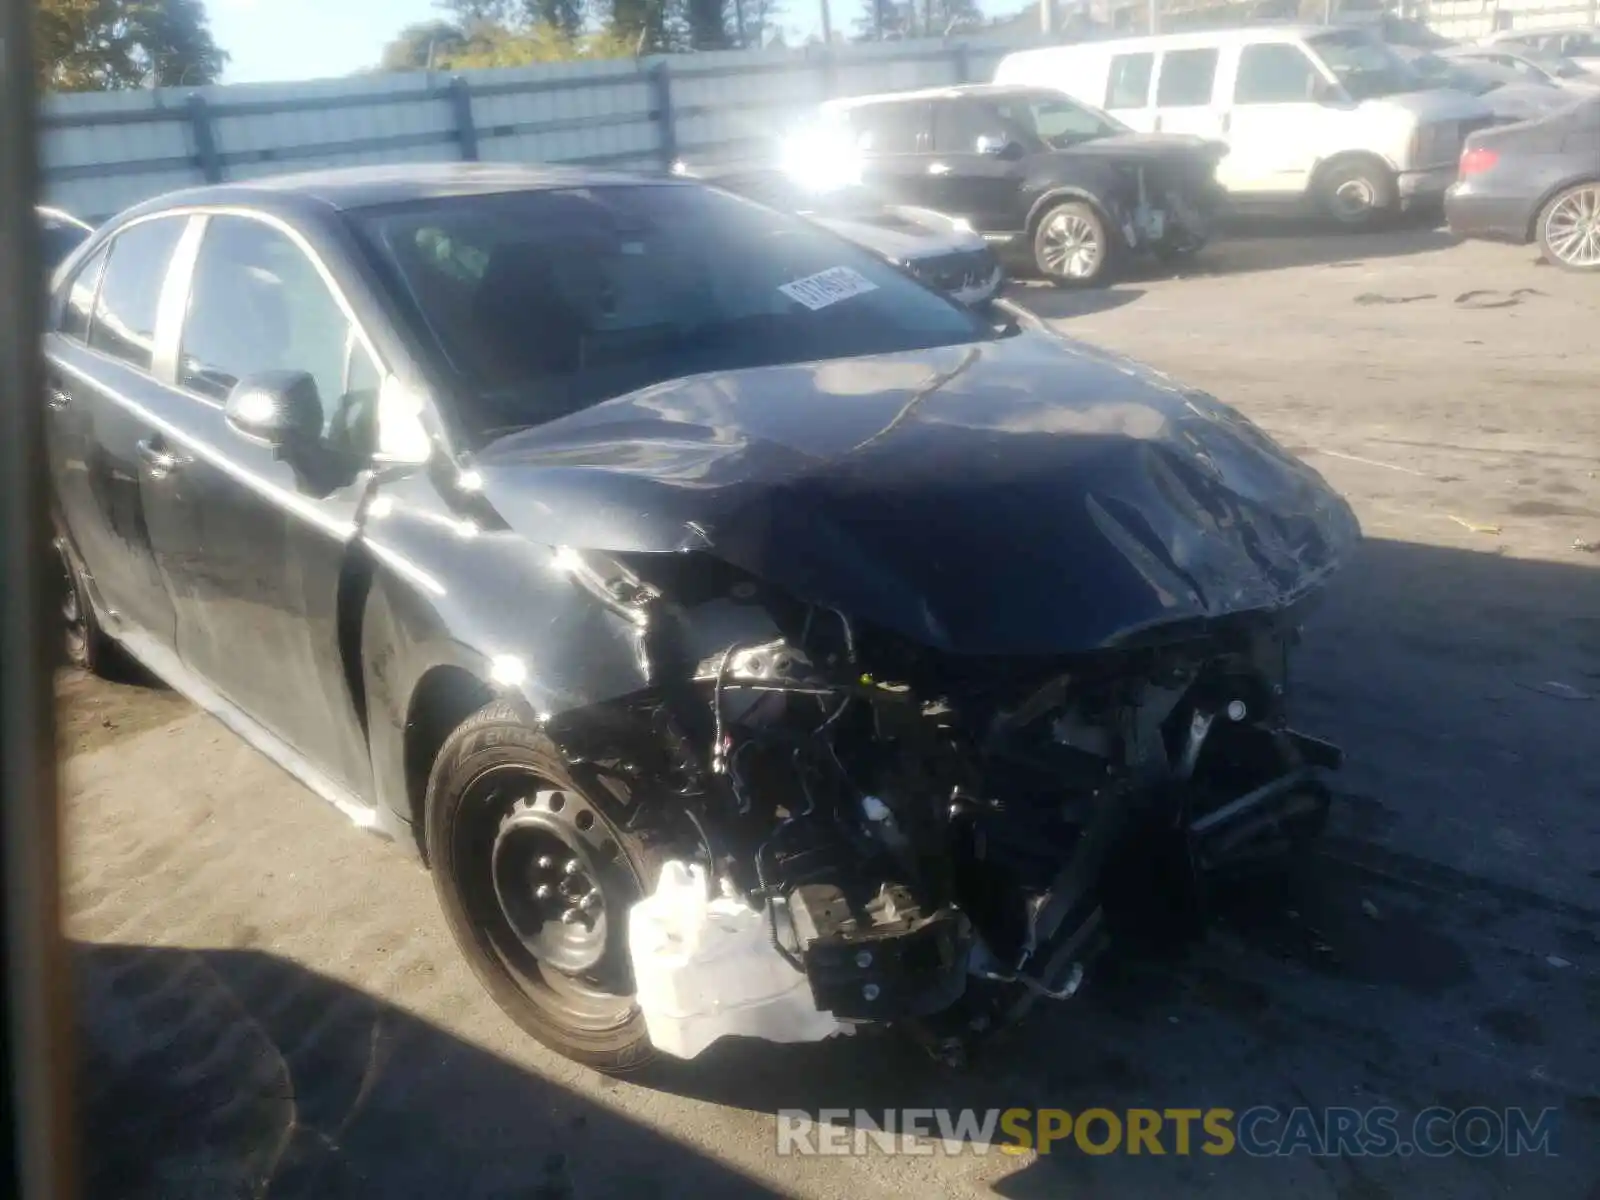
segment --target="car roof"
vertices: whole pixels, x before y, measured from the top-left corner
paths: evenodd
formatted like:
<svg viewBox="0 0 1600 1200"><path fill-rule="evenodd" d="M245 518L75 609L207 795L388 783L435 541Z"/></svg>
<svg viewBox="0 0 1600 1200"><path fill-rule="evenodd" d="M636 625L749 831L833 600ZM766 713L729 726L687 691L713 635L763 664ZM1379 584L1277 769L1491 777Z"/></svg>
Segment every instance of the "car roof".
<svg viewBox="0 0 1600 1200"><path fill-rule="evenodd" d="M908 91L871 94L825 101L822 108L833 110L845 110L856 107L886 103L923 101L933 99L970 96L1002 97L1007 95L1030 94L1057 91L1046 86L1017 83L996 84L985 83L927 88ZM1068 99L1063 93L1061 99Z"/></svg>
<svg viewBox="0 0 1600 1200"><path fill-rule="evenodd" d="M1071 53L1078 54L1135 47L1154 49L1222 44L1246 44L1354 32L1372 36L1365 24L1353 23L1326 25L1292 21L1263 20L1246 25L1209 29L1198 29L1161 34L1089 39L1058 46L1036 47L1017 51L1006 58L1043 58Z"/></svg>
<svg viewBox="0 0 1600 1200"><path fill-rule="evenodd" d="M168 209L216 206L253 206L276 209L316 207L349 210L430 198L592 187L649 184L675 185L672 179L553 164L477 163L450 162L350 167L270 176L250 180L190 188L168 193L130 209L128 214L146 215Z"/></svg>

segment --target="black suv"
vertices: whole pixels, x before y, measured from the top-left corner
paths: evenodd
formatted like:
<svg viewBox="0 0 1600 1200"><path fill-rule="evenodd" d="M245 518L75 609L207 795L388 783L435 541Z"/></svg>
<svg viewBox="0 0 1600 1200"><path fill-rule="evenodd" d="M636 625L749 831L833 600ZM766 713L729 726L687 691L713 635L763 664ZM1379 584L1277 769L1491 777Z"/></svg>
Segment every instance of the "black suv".
<svg viewBox="0 0 1600 1200"><path fill-rule="evenodd" d="M1203 245L1222 193L1213 176L1225 145L1192 136L1134 133L1112 117L1053 90L1024 86L979 85L829 101L822 109L822 123L847 137L861 157L863 179L899 203L919 205L963 219L1007 256L1030 264L1049 280L1066 285L1089 286L1109 283L1129 256L1142 253L1171 258L1191 254Z"/></svg>

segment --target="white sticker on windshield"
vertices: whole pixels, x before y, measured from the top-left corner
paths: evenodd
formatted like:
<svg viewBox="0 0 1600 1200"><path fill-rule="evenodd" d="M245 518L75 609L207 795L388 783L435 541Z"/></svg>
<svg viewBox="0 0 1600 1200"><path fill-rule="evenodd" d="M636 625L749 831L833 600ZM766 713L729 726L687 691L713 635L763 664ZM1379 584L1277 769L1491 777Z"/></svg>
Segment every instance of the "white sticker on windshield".
<svg viewBox="0 0 1600 1200"><path fill-rule="evenodd" d="M858 295L878 289L876 285L851 268L840 266L779 286L780 291L809 309L815 311Z"/></svg>

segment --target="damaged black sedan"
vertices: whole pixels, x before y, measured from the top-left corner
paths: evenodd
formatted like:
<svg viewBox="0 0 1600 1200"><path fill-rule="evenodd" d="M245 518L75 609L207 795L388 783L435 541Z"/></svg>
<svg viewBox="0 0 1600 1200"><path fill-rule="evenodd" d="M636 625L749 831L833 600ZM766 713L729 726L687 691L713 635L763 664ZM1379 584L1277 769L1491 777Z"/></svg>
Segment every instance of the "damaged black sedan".
<svg viewBox="0 0 1600 1200"><path fill-rule="evenodd" d="M1018 320L990 323L816 225L689 182L493 167L405 167L302 176L178 193L107 222L62 269L47 338L49 433L70 646L83 666L131 653L361 824L414 842L427 860L452 931L486 988L527 1031L561 1053L611 1072L659 1052L687 1058L729 1033L797 1041L899 1023L943 1053L1080 984L1129 880L1156 876L1182 888L1213 871L1277 853L1316 833L1329 799L1318 777L1338 751L1289 727L1287 661L1302 613L1360 536L1350 510L1318 477L1231 409L1145 369Z"/></svg>

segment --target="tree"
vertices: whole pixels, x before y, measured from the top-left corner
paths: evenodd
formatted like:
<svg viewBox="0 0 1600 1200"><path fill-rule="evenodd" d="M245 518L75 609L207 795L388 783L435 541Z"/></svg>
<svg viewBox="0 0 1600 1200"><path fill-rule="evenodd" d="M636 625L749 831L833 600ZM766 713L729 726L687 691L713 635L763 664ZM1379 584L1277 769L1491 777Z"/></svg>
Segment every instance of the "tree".
<svg viewBox="0 0 1600 1200"><path fill-rule="evenodd" d="M516 20L520 6L516 0L435 0L435 7L449 14L458 27L465 27L480 23L508 27Z"/></svg>
<svg viewBox="0 0 1600 1200"><path fill-rule="evenodd" d="M685 15L690 49L709 50L730 48L734 44L729 27L729 0L685 0Z"/></svg>
<svg viewBox="0 0 1600 1200"><path fill-rule="evenodd" d="M674 48L676 30L669 16L666 0L609 0L609 26L612 33L620 40L644 53L665 52Z"/></svg>
<svg viewBox="0 0 1600 1200"><path fill-rule="evenodd" d="M405 27L383 50L380 69L390 71L424 70L446 58L466 53L469 47L468 37L461 27L445 20L435 20Z"/></svg>
<svg viewBox="0 0 1600 1200"><path fill-rule="evenodd" d="M529 26L544 25L558 31L569 38L577 38L583 33L587 16L583 0L523 0L523 23Z"/></svg>
<svg viewBox="0 0 1600 1200"><path fill-rule="evenodd" d="M40 0L36 18L36 67L42 88L60 91L116 90L149 86L209 85L218 79L229 58L214 42L201 0Z"/></svg>

